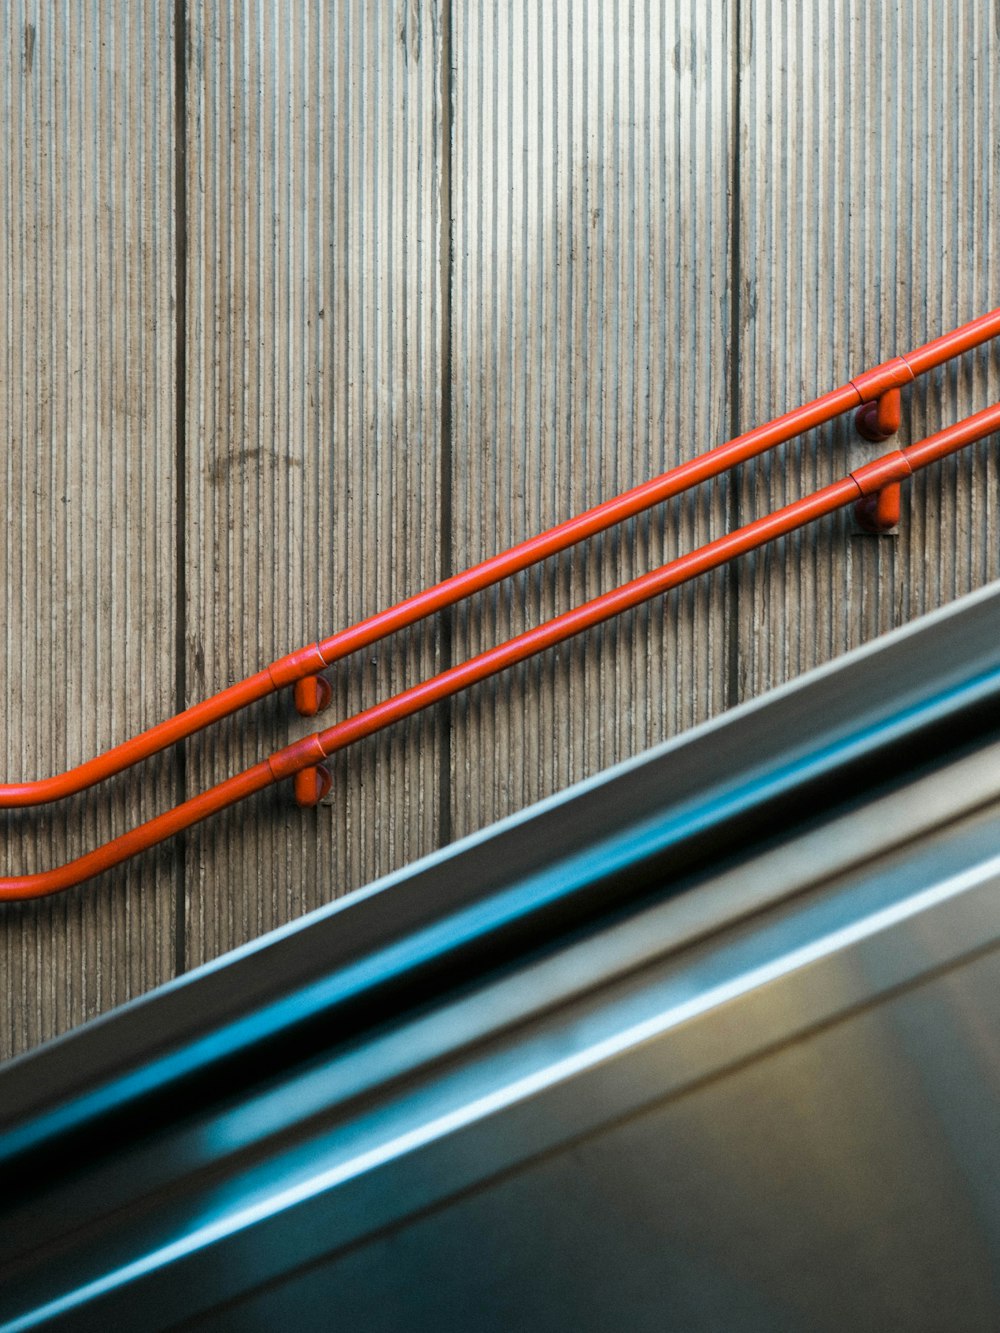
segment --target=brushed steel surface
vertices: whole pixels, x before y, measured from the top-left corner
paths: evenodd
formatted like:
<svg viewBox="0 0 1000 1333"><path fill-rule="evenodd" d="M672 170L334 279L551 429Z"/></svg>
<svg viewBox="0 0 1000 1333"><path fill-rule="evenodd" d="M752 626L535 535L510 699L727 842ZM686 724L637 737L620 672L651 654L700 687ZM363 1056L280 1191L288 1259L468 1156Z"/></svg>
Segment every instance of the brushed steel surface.
<svg viewBox="0 0 1000 1333"><path fill-rule="evenodd" d="M1000 1310L996 1255L1000 1232L996 1027L1000 961L996 950L932 980L713 1077L459 1196L450 1206L426 1210L328 1262L261 1291L205 1323L213 1329L233 1320L262 1327L282 1319L317 1328L330 1308L348 1325L414 1330L462 1327L474 1309L476 1327L487 1330L563 1328L660 1330L666 1325L704 1333L726 1327L760 1333L904 1328L919 1333L990 1333Z"/></svg>
<svg viewBox="0 0 1000 1333"><path fill-rule="evenodd" d="M263 1172L243 1218L214 1211L212 1228L238 1271L249 1261L255 1224L269 1237L267 1264L314 1251L309 1234L342 1251L331 1261L246 1302L245 1311L296 1310L295 1289L360 1322L379 1319L385 1328L440 1327L462 1303L486 1312L484 1327L508 1327L513 1292L523 1295L521 1325L546 1328L561 1304L573 1325L600 1329L614 1316L629 1327L663 1327L664 1313L684 1327L771 1326L802 1327L884 1327L896 1310L904 1327L989 1329L999 1307L994 1260L1000 1217L996 1175L998 916L997 812L878 863L846 884L794 902L775 916L627 979L470 1053L469 1060L321 1138L309 1162L290 1152L286 1174ZM666 1268L637 1260L662 1245ZM387 1285L361 1279L378 1271L393 1273Z"/></svg>
<svg viewBox="0 0 1000 1333"><path fill-rule="evenodd" d="M158 0L95 0L67 6L12 0L0 9L0 362L0 623L0 763L6 778L39 777L82 761L175 708L175 429L172 13ZM168 848L61 898L4 909L0 923L0 1059L31 1046L170 977L174 961L175 854ZM44 811L12 811L0 817L3 865L16 873L60 863L146 817L177 795L177 760L161 758L109 785L98 800L83 796Z"/></svg>

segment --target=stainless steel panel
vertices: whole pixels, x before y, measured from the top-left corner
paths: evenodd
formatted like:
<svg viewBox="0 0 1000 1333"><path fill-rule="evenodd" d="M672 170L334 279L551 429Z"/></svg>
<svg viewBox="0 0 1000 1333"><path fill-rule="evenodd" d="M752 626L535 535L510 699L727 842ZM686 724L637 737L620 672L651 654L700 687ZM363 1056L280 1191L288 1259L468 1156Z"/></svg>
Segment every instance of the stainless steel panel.
<svg viewBox="0 0 1000 1333"><path fill-rule="evenodd" d="M452 462L455 566L462 567L664 470L730 435L728 376L731 185L733 6L612 2L499 5L471 0L454 6ZM461 835L720 710L726 699L727 641L723 577L702 581L487 683L452 705L452 833ZM725 514L725 485L689 496L490 591L455 616L454 654L464 657L646 570L721 530Z"/></svg>
<svg viewBox="0 0 1000 1333"><path fill-rule="evenodd" d="M474 1325L480 1329L741 1329L755 1333L903 1329L921 1332L995 1330L1000 1309L1000 1205L996 1021L1000 960L996 953L714 1078L456 1199L451 1207L428 1211L327 1263L253 1296L206 1325L266 1328L283 1319L316 1328L331 1309L346 1326L417 1330Z"/></svg>
<svg viewBox="0 0 1000 1333"><path fill-rule="evenodd" d="M236 6L189 5L187 510L186 682L190 699L206 694L437 579L440 505L440 16L435 5L306 4L292 9L249 0ZM191 834L187 853L186 962L194 965L432 849L437 835L440 720L429 716L400 727L335 762L333 795L319 811L296 810L288 790L272 791ZM189 789L200 789L316 726L297 717L286 694L190 745ZM436 669L436 633L431 629L400 637L334 669L332 718L348 715Z"/></svg>
<svg viewBox="0 0 1000 1333"><path fill-rule="evenodd" d="M791 837L783 851L799 853L800 890L679 945L674 929L686 897L665 889L648 913L576 933L542 957L532 948L504 972L388 1022L362 1049L333 1049L300 1079L272 1081L256 1099L225 1099L149 1144L194 1191L179 1189L88 1237L26 1287L6 1284L7 1310L27 1310L25 1329L64 1314L70 1327L100 1320L127 1327L139 1291L156 1327L223 1303L214 1326L267 1326L279 1308L316 1327L330 1318L384 1328L447 1326L461 1307L481 1311L484 1328L508 1327L514 1292L522 1299L519 1327L549 1327L561 1308L572 1326L661 1326L664 1318L685 1327L885 1327L894 1310L905 1328L989 1328L997 1307L996 1081L1000 858L995 790L978 812L863 849L859 864L834 867L867 807L825 828L827 860L816 879L814 852ZM134 1142L129 1183L150 1164ZM767 852L739 867L751 876L766 874ZM33 1207L55 1228L61 1215L42 1198ZM58 1181L58 1202L88 1181ZM217 1171L194 1170L214 1153Z"/></svg>
<svg viewBox="0 0 1000 1333"><path fill-rule="evenodd" d="M306 1310L317 1295L341 1316L390 1328L428 1327L461 1306L488 1310L484 1327L502 1328L519 1291L522 1325L550 1327L554 1309L569 1310L568 1324L602 1328L617 1310L623 1324L651 1327L666 1317L684 1327L884 1327L894 1309L905 1328L989 1328L999 1306L995 1253L1000 1232L1000 1192L996 1189L997 814L885 861L841 889L830 888L736 934L708 941L667 963L596 988L576 1005L545 1009L545 967L521 974L539 1006L537 1018L286 1158L286 1175L271 1163L227 1216L223 1194L203 1235L185 1237L186 1255L202 1244L230 1242L229 1264L247 1263L253 1227L270 1237L268 1263L313 1251L307 1235L343 1246L340 1259L276 1289L256 1306ZM579 945L576 976L603 955L604 937ZM393 1277L381 1285L361 1282L390 1259ZM439 1030L455 1023L455 1012L438 1015Z"/></svg>
<svg viewBox="0 0 1000 1333"><path fill-rule="evenodd" d="M175 710L175 380L172 6L150 0L60 5L15 0L0 7L0 328L0 622L0 771L6 780L41 777L80 762ZM25 1048L170 977L174 959L175 854L166 849L68 894L0 911L0 1059ZM96 794L0 817L3 871L21 873L62 863L157 811L178 794L176 760L156 760Z"/></svg>

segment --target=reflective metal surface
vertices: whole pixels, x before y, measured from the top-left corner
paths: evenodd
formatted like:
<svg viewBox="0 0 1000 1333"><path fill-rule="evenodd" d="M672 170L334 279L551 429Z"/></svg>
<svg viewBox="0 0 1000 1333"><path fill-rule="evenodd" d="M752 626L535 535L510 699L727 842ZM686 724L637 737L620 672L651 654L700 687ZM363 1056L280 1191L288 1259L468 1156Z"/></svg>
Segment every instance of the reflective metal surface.
<svg viewBox="0 0 1000 1333"><path fill-rule="evenodd" d="M386 1328L993 1329L998 1319L1000 1016L1000 589L986 592L418 866L17 1063L0 1075L4 1327L220 1327Z"/></svg>

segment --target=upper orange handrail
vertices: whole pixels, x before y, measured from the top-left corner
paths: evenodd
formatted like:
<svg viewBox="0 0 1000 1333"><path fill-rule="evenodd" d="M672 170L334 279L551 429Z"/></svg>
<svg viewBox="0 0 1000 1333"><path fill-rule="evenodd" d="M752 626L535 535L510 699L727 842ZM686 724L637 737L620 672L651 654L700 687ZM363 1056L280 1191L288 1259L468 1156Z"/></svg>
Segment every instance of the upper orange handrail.
<svg viewBox="0 0 1000 1333"><path fill-rule="evenodd" d="M317 714L329 699L329 684L317 674L338 660L538 562L854 408L861 407L859 426L871 439L884 439L895 427L899 388L919 375L1000 334L1000 308L862 374L834 390L720 446L352 626L275 661L261 671L62 774L27 782L0 785L0 809L44 804L84 790L286 686L295 686L296 705L304 715Z"/></svg>
<svg viewBox="0 0 1000 1333"><path fill-rule="evenodd" d="M983 411L906 448L893 451L800 500L584 604L331 727L281 749L263 761L97 849L54 870L0 880L0 900L28 899L57 892L82 882L273 783L289 778L307 777L315 799L321 791L322 761L345 747L556 644L761 545L853 502L860 505L893 489L914 472L1000 429L1000 402Z"/></svg>

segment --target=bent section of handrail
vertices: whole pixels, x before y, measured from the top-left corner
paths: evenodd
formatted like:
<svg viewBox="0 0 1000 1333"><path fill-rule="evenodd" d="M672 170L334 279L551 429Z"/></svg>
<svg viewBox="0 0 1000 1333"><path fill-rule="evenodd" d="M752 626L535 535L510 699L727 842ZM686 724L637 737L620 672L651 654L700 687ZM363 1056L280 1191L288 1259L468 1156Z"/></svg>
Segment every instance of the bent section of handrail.
<svg viewBox="0 0 1000 1333"><path fill-rule="evenodd" d="M275 661L266 668L91 760L52 777L0 786L0 808L26 807L52 802L92 786L282 688L315 681L318 673L341 659L572 546L853 409L885 400L919 375L1000 334L1000 308L859 375L837 389L768 422L356 624ZM306 716L321 711L330 689L324 684L297 694L297 706ZM896 428L872 423L870 438L883 439Z"/></svg>
<svg viewBox="0 0 1000 1333"><path fill-rule="evenodd" d="M315 767L340 750L548 648L840 508L878 494L938 460L1000 430L1000 402L907 448L894 450L812 494L728 534L343 721L281 749L262 762L57 869L0 880L0 900L28 899L54 893L81 883L264 788Z"/></svg>

